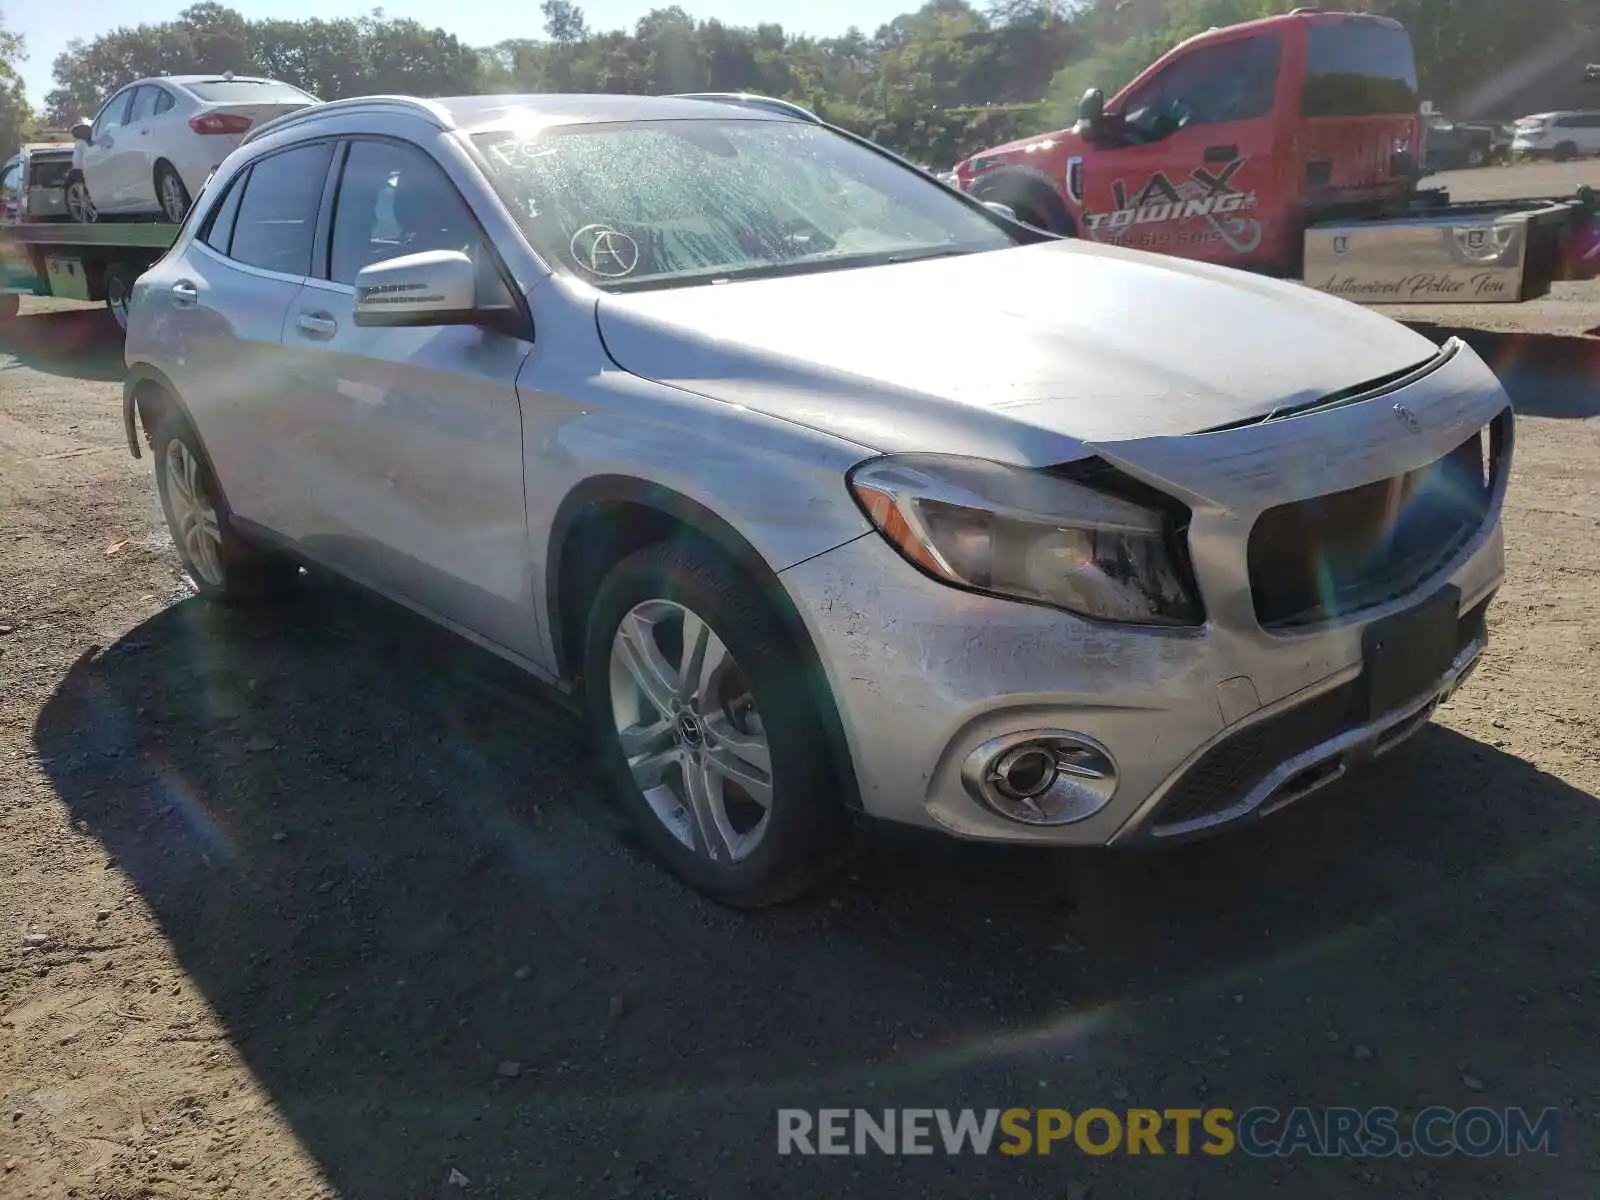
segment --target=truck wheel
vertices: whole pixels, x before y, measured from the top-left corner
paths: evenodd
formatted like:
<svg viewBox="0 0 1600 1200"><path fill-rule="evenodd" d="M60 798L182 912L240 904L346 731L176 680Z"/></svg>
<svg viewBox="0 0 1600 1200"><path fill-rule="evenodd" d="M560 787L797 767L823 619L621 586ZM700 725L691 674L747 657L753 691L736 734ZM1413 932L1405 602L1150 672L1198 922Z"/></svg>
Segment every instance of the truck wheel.
<svg viewBox="0 0 1600 1200"><path fill-rule="evenodd" d="M69 178L66 195L66 202L69 216L73 222L82 224L95 223L98 218L98 213L87 187L86 182L80 173L75 173Z"/></svg>
<svg viewBox="0 0 1600 1200"><path fill-rule="evenodd" d="M192 200L181 178L174 167L165 162L159 162L155 172L155 189L164 217L173 224L181 224L189 209Z"/></svg>
<svg viewBox="0 0 1600 1200"><path fill-rule="evenodd" d="M104 277L105 305L120 329L126 334L128 326L128 306L137 273L125 265L113 263L106 267Z"/></svg>
<svg viewBox="0 0 1600 1200"><path fill-rule="evenodd" d="M1480 168L1488 161L1488 152L1480 147L1473 147L1468 149L1466 156L1466 165L1470 168Z"/></svg>
<svg viewBox="0 0 1600 1200"><path fill-rule="evenodd" d="M1553 156L1556 162L1568 162L1578 157L1578 149L1575 142L1568 141L1561 143L1555 147Z"/></svg>
<svg viewBox="0 0 1600 1200"><path fill-rule="evenodd" d="M210 463L192 426L175 405L167 404L158 419L152 442L157 488L170 533L182 564L201 596L226 604L252 603L282 593L299 573L297 565L248 541L236 531Z"/></svg>
<svg viewBox="0 0 1600 1200"><path fill-rule="evenodd" d="M1061 236L1076 237L1078 233L1075 221L1060 198L1040 184L1001 178L974 188L971 195L980 201L992 201L1008 205L1023 223Z"/></svg>
<svg viewBox="0 0 1600 1200"><path fill-rule="evenodd" d="M806 688L795 684L804 671L770 606L717 552L678 539L639 550L613 567L599 587L588 615L584 655L584 713L609 788L655 855L690 885L725 904L748 909L777 903L800 892L836 862L848 828L821 722Z"/></svg>

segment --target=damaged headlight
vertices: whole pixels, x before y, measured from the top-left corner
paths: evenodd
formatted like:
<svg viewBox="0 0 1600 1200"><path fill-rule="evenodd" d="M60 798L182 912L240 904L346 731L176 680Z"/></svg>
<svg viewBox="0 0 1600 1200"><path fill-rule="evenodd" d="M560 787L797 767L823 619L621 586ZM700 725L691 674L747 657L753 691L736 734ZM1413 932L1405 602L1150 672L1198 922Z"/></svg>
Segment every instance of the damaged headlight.
<svg viewBox="0 0 1600 1200"><path fill-rule="evenodd" d="M901 455L877 459L855 468L847 478L853 495L876 528L912 564L942 582L984 593L1052 606L1095 619L1151 625L1194 626L1204 617L1172 520L1165 512L1046 473L972 458L934 455Z"/></svg>

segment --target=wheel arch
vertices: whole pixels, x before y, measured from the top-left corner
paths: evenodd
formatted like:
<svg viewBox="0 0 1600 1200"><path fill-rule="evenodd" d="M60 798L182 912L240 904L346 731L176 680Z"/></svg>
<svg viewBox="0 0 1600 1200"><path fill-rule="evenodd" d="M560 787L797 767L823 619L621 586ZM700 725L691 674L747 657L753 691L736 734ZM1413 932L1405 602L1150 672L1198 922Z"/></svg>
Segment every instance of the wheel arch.
<svg viewBox="0 0 1600 1200"><path fill-rule="evenodd" d="M1014 199L1032 208L1049 223L1045 231L1059 236L1078 237L1077 221L1049 177L1034 169L1015 166L998 168L977 178L968 189L973 198L1011 204Z"/></svg>
<svg viewBox="0 0 1600 1200"><path fill-rule="evenodd" d="M216 470L198 425L178 390L160 369L150 364L139 363L131 365L124 386L123 410L125 433L130 451L134 458L142 458L139 442L140 431L152 446L155 433L161 421L169 411L177 412L193 434L196 449L204 463L218 492L217 500L224 510L231 513L223 481Z"/></svg>
<svg viewBox="0 0 1600 1200"><path fill-rule="evenodd" d="M853 761L833 693L808 628L777 574L744 535L706 506L671 487L632 476L603 474L580 482L561 502L552 521L545 562L545 605L556 669L562 678L577 679L581 671L584 629L582 623L590 599L606 571L633 551L676 538L700 542L726 557L769 607L799 659L836 768L835 779L847 807L860 812L862 806Z"/></svg>

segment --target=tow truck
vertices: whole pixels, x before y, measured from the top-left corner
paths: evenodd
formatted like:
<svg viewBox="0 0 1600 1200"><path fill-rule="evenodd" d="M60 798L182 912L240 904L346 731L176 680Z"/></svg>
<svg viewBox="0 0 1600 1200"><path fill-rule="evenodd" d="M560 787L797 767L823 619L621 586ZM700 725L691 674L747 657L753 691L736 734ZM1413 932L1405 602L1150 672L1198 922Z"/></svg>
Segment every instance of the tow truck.
<svg viewBox="0 0 1600 1200"><path fill-rule="evenodd" d="M1085 92L1074 128L1025 138L972 156L955 165L953 184L980 200L1006 206L1021 220L1049 232L1300 280L1315 289L1361 303L1514 303L1545 295L1557 280L1593 278L1600 269L1600 223L1592 190L1567 198L1453 204L1446 190L1419 188L1424 175L1422 109L1411 40L1402 24L1381 16L1300 8L1288 13L1210 30L1176 45L1107 102L1100 89Z"/></svg>
<svg viewBox="0 0 1600 1200"><path fill-rule="evenodd" d="M59 140L26 143L5 163L0 180L0 321L16 315L21 295L53 296L88 301L105 301L120 323L125 324L126 300L134 278L160 257L171 243L178 227L168 224L73 224L66 218L65 183L71 168L73 143Z"/></svg>

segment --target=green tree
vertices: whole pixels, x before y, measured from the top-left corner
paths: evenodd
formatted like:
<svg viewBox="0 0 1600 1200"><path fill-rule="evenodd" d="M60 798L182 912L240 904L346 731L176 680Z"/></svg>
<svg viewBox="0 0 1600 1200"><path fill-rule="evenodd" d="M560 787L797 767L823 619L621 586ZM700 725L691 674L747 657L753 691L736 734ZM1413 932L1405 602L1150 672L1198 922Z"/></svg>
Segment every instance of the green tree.
<svg viewBox="0 0 1600 1200"><path fill-rule="evenodd" d="M26 139L34 124L34 118L17 65L26 59L26 46L22 36L10 31L4 23L4 13L0 10L0 159L8 157L14 148Z"/></svg>

